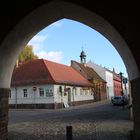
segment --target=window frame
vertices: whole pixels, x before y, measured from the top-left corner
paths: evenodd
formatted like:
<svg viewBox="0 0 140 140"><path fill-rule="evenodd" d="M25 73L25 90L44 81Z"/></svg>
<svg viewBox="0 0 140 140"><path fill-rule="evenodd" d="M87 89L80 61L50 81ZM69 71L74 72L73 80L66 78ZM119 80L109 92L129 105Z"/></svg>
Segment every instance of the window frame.
<svg viewBox="0 0 140 140"><path fill-rule="evenodd" d="M28 97L28 90L27 89L23 89L23 97L26 98Z"/></svg>
<svg viewBox="0 0 140 140"><path fill-rule="evenodd" d="M39 95L40 97L44 97L45 93L44 88L39 88Z"/></svg>

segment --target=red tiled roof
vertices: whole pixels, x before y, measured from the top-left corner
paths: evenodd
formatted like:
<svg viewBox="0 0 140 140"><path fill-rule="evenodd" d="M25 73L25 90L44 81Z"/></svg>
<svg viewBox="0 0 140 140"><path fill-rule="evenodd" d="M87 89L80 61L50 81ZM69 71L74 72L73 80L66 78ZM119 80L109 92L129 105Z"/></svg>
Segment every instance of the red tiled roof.
<svg viewBox="0 0 140 140"><path fill-rule="evenodd" d="M15 86L22 85L39 84L51 83L55 83L54 82L53 78L52 78L47 70L45 64L44 66L43 60L39 59L35 59L37 60L33 60L20 65L18 68L15 68L12 76L11 85L17 85Z"/></svg>
<svg viewBox="0 0 140 140"><path fill-rule="evenodd" d="M46 60L41 59L37 59L25 63L25 64L20 65L19 67L14 70L11 83L12 87L14 85L18 86L19 85L23 85L40 84L45 84L49 83L60 84L64 84L80 86L91 86L91 84L82 76L75 70L71 67L61 64L60 64Z"/></svg>

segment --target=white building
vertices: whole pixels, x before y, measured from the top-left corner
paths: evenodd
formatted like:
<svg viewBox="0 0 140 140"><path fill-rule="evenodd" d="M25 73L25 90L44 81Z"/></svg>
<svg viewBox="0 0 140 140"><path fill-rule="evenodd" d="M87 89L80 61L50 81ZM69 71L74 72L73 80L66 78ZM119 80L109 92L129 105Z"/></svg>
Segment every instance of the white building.
<svg viewBox="0 0 140 140"><path fill-rule="evenodd" d="M110 101L111 99L111 97L114 96L114 90L113 77L113 73L112 73L109 71L105 70L105 73L107 85L107 96Z"/></svg>
<svg viewBox="0 0 140 140"><path fill-rule="evenodd" d="M11 92L9 96L9 106L11 107L24 108L58 108L67 107L70 105L75 105L93 102L94 98L92 90L92 84L91 84L82 76L75 70L71 67L60 64L53 62L41 59L36 59L38 60L33 60L24 64L20 65L19 67L14 70L11 83Z"/></svg>
<svg viewBox="0 0 140 140"><path fill-rule="evenodd" d="M105 80L107 83L107 90L106 88L107 94L107 99L110 100L113 95L114 97L114 93L113 80L113 73L104 68L103 67L96 64L90 61L86 64L86 65L92 68L99 74L101 78Z"/></svg>

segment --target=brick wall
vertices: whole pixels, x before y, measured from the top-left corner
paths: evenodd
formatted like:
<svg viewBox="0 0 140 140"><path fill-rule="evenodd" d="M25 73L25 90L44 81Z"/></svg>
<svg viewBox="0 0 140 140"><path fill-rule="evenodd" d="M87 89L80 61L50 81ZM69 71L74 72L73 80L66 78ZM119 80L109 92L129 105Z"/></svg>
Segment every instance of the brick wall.
<svg viewBox="0 0 140 140"><path fill-rule="evenodd" d="M7 130L8 122L8 103L9 89L6 89L0 88L0 140L7 140L8 138L8 128Z"/></svg>

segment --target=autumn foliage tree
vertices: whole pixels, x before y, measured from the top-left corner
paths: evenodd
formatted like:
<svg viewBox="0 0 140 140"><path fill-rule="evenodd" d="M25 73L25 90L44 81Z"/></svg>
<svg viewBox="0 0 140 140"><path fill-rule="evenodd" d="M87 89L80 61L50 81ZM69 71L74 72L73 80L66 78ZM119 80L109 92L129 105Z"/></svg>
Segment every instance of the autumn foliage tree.
<svg viewBox="0 0 140 140"><path fill-rule="evenodd" d="M26 45L22 52L20 54L18 58L19 63L20 62L23 62L35 59L38 59L38 56L34 54L33 49L34 48L30 45Z"/></svg>

